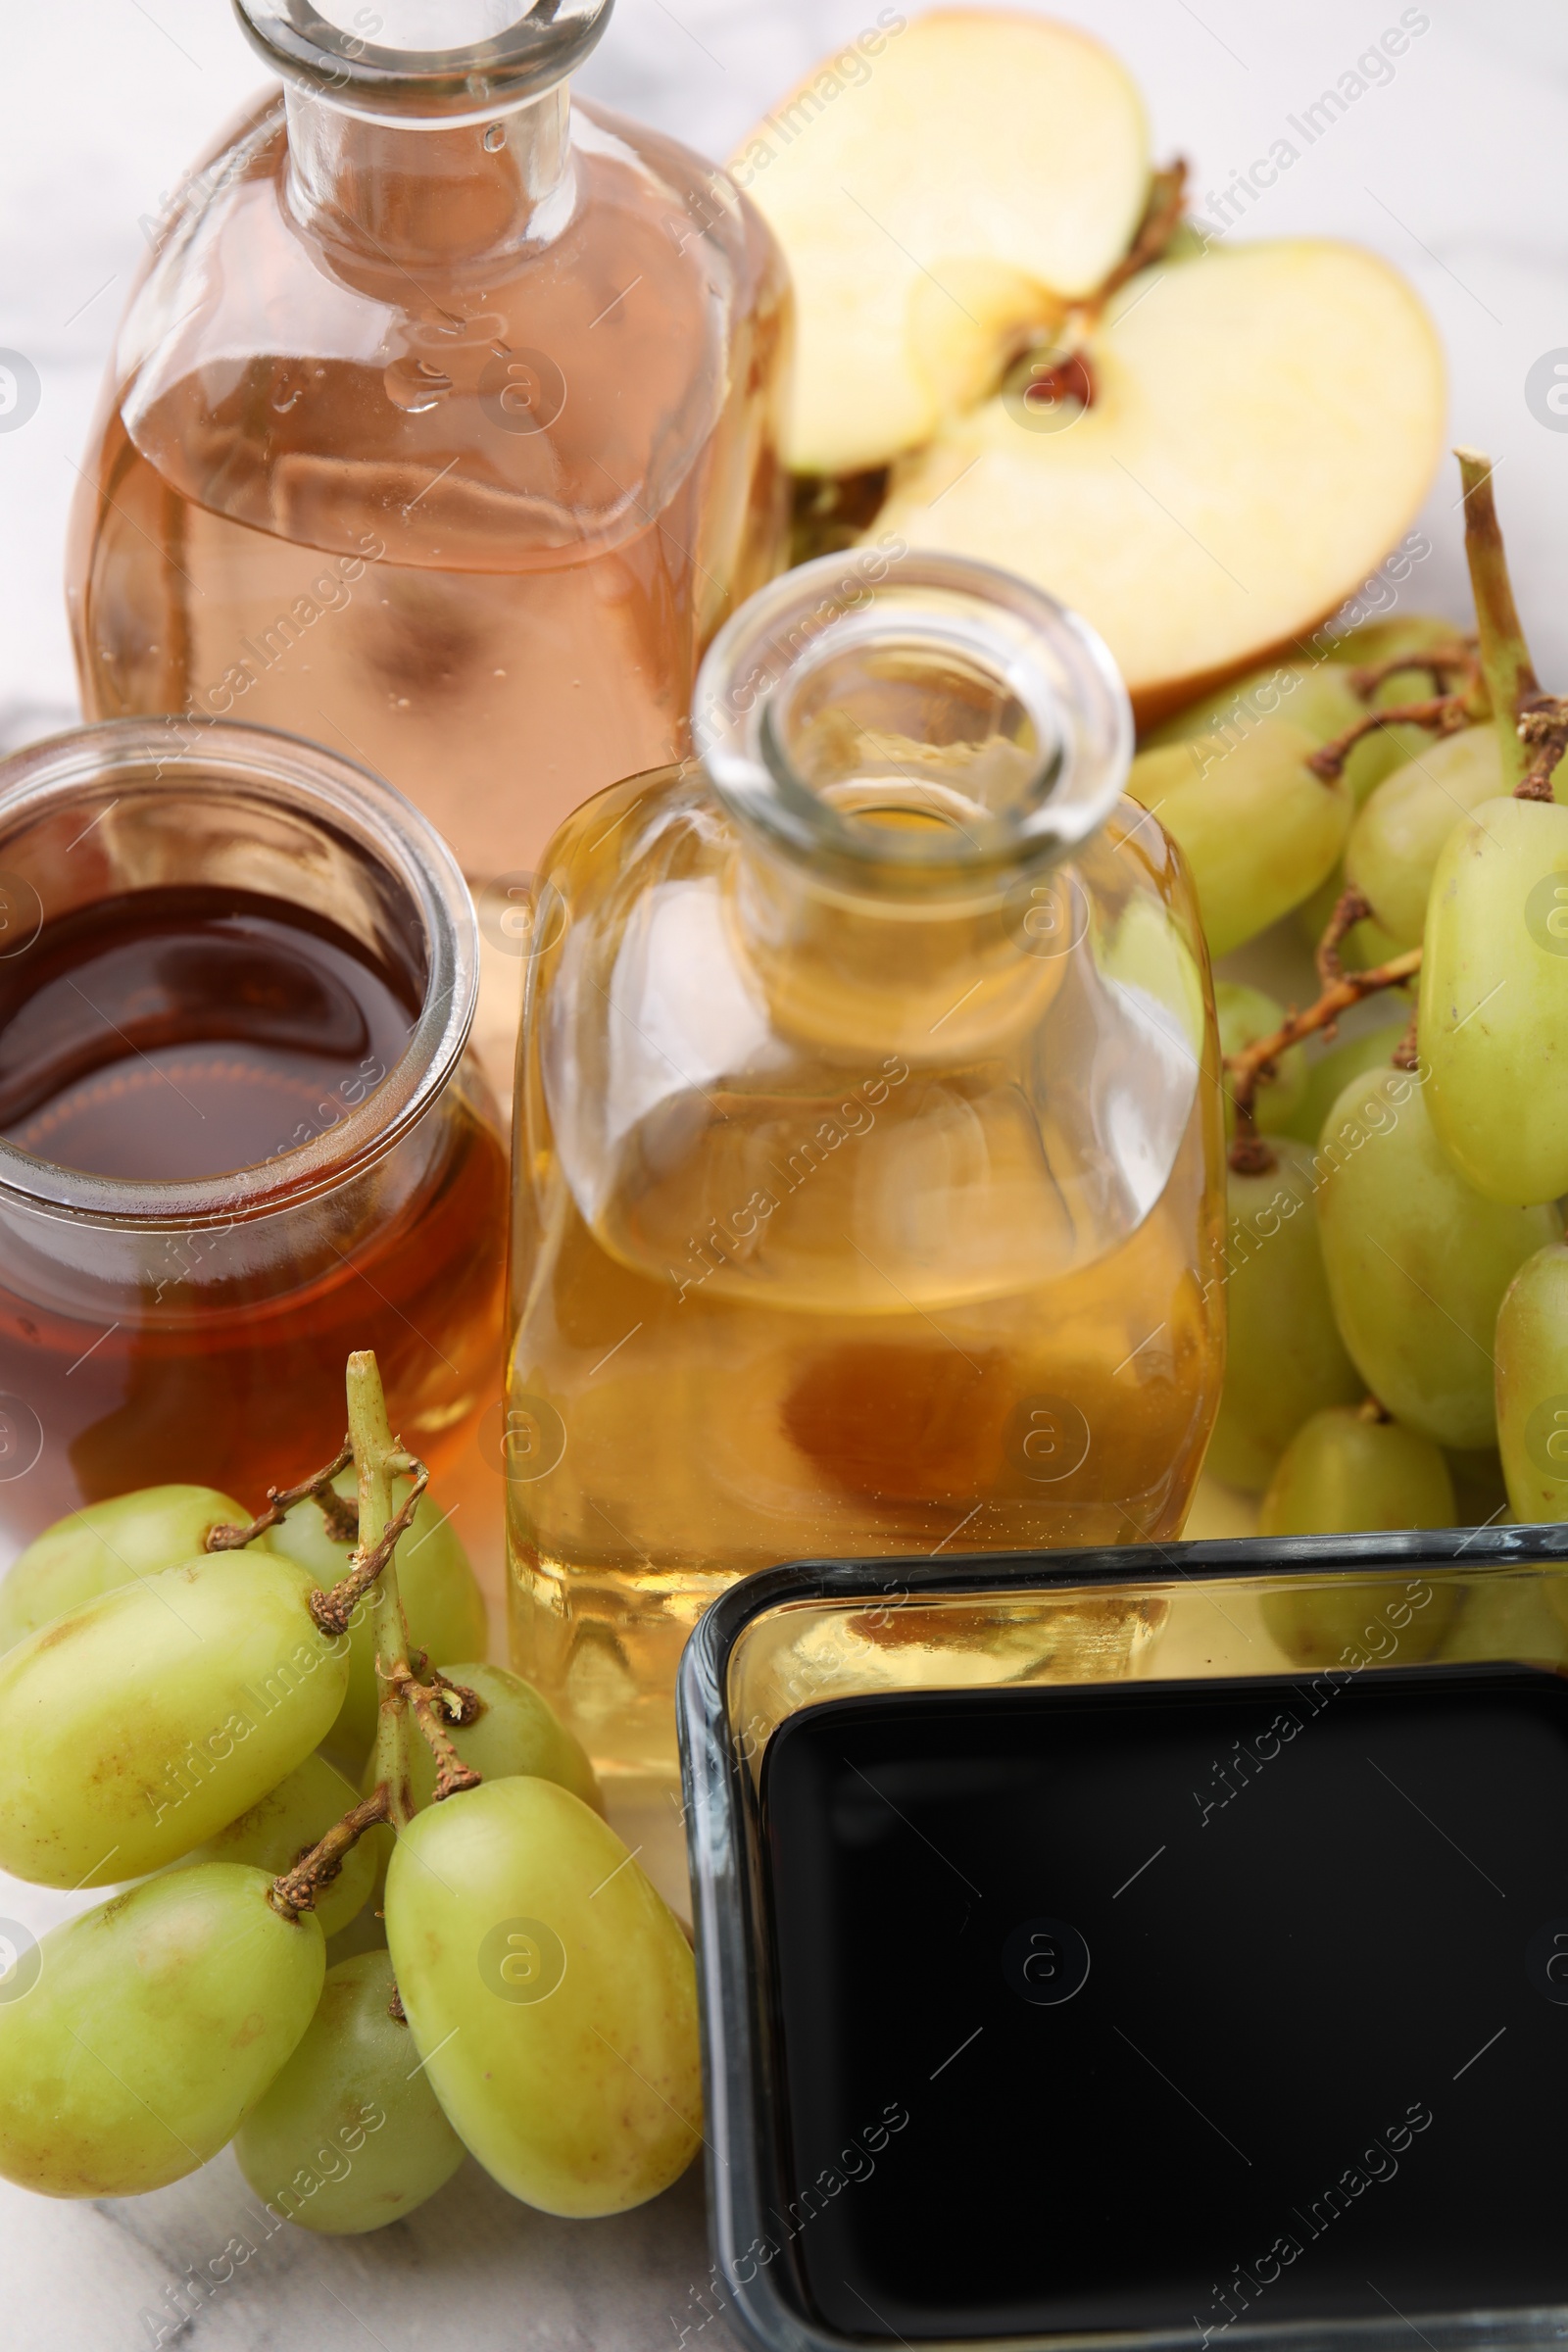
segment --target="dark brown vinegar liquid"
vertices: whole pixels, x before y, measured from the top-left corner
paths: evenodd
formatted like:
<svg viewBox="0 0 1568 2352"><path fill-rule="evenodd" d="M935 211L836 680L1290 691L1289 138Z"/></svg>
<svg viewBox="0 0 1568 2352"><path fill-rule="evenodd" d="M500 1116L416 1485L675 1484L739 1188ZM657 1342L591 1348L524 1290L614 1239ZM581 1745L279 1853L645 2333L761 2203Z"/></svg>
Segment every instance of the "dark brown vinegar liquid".
<svg viewBox="0 0 1568 2352"><path fill-rule="evenodd" d="M101 1307L82 1279L69 1293L13 1250L0 1262L0 1556L76 1504L167 1480L212 1483L251 1505L328 1457L342 1436L344 1360L352 1348L374 1348L405 1443L437 1467L454 1453L496 1390L507 1166L492 1104L474 1080L460 1074L418 1131L416 1182L357 1181L318 1207L279 1216L276 1249L258 1250L243 1228L203 1227L158 1240L136 1289L105 1287ZM0 1135L42 1160L91 1174L136 1180L218 1178L286 1155L344 1120L386 1077L404 1053L421 1003L417 974L378 960L347 932L287 903L251 893L194 886L136 892L50 921L25 955L0 966Z"/></svg>
<svg viewBox="0 0 1568 2352"><path fill-rule="evenodd" d="M139 1180L197 1179L256 1166L333 1125L386 1076L408 1044L419 1005L412 975L380 969L349 935L299 908L264 897L202 885L140 891L77 909L48 925L23 959L0 970L0 1136L40 1158L85 1173Z"/></svg>

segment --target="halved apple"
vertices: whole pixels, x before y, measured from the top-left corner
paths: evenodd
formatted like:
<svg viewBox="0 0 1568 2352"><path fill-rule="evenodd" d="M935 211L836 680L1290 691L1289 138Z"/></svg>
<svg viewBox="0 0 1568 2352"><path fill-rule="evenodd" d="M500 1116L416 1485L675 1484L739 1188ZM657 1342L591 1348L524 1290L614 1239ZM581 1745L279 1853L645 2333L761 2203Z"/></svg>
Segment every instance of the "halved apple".
<svg viewBox="0 0 1568 2352"><path fill-rule="evenodd" d="M1131 279L1112 299L1078 350L1091 399L1037 416L1015 390L947 423L929 445L901 464L873 527L916 546L989 560L1038 582L1087 618L1105 637L1146 725L1313 627L1357 587L1412 520L1444 448L1445 371L1436 333L1414 291L1381 259L1349 245L1305 239L1251 244L1157 264Z"/></svg>
<svg viewBox="0 0 1568 2352"><path fill-rule="evenodd" d="M1071 302L1098 287L1127 251L1145 206L1150 180L1147 127L1140 94L1115 57L1079 30L1010 10L942 11L871 34L818 68L750 132L729 167L774 228L790 262L797 297L797 373L784 455L796 472L837 475L877 466L936 434L943 422L992 390L1008 346L1059 321Z"/></svg>

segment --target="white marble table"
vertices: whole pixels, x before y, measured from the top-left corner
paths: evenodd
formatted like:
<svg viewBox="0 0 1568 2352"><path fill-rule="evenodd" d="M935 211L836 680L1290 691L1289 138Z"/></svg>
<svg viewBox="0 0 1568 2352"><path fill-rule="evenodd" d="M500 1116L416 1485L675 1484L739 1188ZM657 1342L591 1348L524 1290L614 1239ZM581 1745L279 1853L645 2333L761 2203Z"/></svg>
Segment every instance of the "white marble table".
<svg viewBox="0 0 1568 2352"><path fill-rule="evenodd" d="M631 2352L731 2341L713 2310L697 2177L639 2214L590 2226L555 2223L511 2202L470 2165L421 2213L370 2239L334 2243L290 2230L260 2246L211 2297L179 2298L181 2279L220 2257L252 2202L227 2155L190 2180L145 2200L79 2207L33 2200L0 2185L0 2342L24 2352L127 2352L159 2341L221 2352L309 2344L317 2352L459 2346L474 2352ZM1546 683L1568 682L1568 434L1548 429L1526 408L1525 377L1537 358L1568 343L1568 27L1558 0L1434 0L1392 83L1370 89L1260 197L1239 234L1338 233L1374 246L1410 274L1437 316L1451 359L1453 435L1493 451L1518 586ZM25 427L0 438L0 745L26 740L74 714L74 683L59 586L64 519L116 318L143 244L138 224L259 76L221 0L72 0L69 8L10 9L0 35L0 347L24 351L39 371L42 399ZM1149 99L1158 150L1191 158L1200 211L1400 17L1399 0L1060 0L1054 12L1093 27L1130 59ZM624 0L583 86L718 154L818 54L874 18L873 0ZM1465 613L1455 484L1444 475L1424 519L1435 550L1412 591L1422 604ZM467 1533L494 1575L496 1495L477 1483ZM41 1930L54 1914L36 1893L0 1883L0 1911Z"/></svg>

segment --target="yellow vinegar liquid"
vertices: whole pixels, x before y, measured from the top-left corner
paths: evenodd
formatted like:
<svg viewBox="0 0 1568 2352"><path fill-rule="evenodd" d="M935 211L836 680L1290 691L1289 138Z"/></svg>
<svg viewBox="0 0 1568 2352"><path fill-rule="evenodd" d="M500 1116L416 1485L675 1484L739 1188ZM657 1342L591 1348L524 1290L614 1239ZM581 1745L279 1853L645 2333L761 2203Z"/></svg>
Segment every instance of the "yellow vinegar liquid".
<svg viewBox="0 0 1568 2352"><path fill-rule="evenodd" d="M620 785L573 814L548 853L517 1068L511 1359L504 1430L513 1658L587 1746L621 1822L647 1803L666 1834L678 1809L673 1682L693 1625L737 1577L797 1559L925 1559L1178 1537L1202 1459L1222 1379L1222 1152L1218 1056L1190 883L1165 837L1127 802L1050 877L1056 907L1077 907L1072 954L1032 958L991 914L889 916L873 883L851 902L776 859L716 807L701 771L667 771ZM1053 1636L1009 1653L1012 1680L1050 1677Z"/></svg>
<svg viewBox="0 0 1568 2352"><path fill-rule="evenodd" d="M508 1407L508 1538L514 1663L559 1706L608 1782L675 1787L673 1683L686 1638L710 1600L749 1571L808 1557L928 1557L1161 1539L1180 1534L1219 1394L1218 1306L1200 1271L1218 1223L1198 1106L1160 1198L1119 1248L1062 1280L998 1292L994 1266L1006 1256L1006 1233L987 1235L986 1284L944 1283L936 1267L915 1295L907 1264L879 1266L848 1248L842 1299L804 1305L750 1298L728 1260L711 1226L671 1264L632 1263L584 1221L564 1183L543 1168L540 1187L553 1214L514 1348ZM865 1163L877 1150L893 1186L901 1157L918 1162L919 1076L887 1091L874 1129L849 1129L826 1101L796 1101L795 1128L819 1138L832 1118L843 1141L769 1154L776 1193L793 1183L824 1230L865 1234Z"/></svg>

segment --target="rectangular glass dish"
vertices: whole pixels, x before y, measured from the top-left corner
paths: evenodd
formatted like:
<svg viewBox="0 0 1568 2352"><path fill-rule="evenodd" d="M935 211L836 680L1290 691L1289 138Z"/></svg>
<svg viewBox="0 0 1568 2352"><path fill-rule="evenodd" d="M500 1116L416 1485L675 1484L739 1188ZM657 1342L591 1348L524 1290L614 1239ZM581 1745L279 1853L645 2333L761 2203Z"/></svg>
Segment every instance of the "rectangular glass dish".
<svg viewBox="0 0 1568 2352"><path fill-rule="evenodd" d="M1568 2139L1558 2123L1568 2063L1568 1528L1136 1546L942 1561L801 1563L749 1578L707 1612L681 1666L680 1727L703 2012L714 2287L729 2327L762 2352L833 2352L853 2344L1009 2347L1244 2345L1527 2346L1568 2335Z"/></svg>

